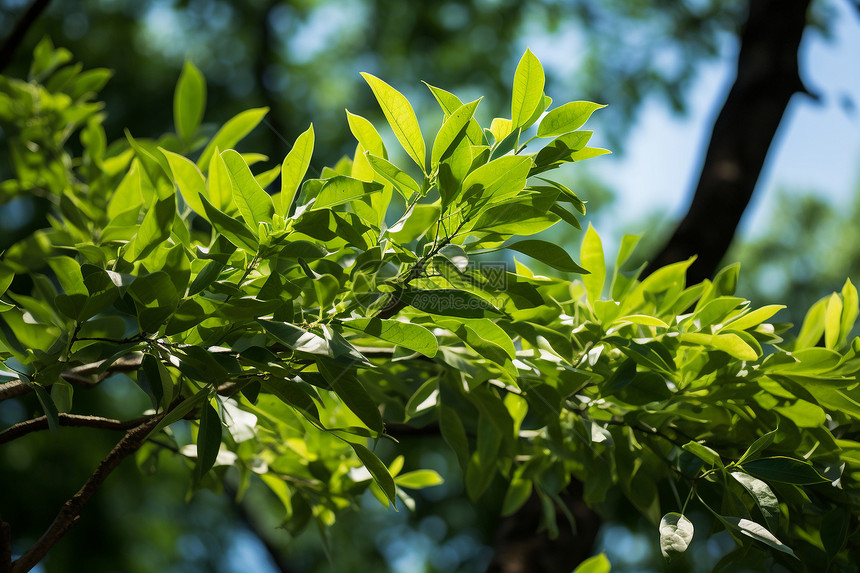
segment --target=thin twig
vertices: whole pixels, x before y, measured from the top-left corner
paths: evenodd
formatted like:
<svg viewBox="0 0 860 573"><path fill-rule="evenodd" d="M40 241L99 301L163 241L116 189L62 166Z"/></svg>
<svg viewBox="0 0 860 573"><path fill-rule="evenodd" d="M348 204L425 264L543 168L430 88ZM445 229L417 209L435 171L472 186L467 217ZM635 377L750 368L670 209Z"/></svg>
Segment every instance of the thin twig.
<svg viewBox="0 0 860 573"><path fill-rule="evenodd" d="M77 415L62 413L58 415L58 422L60 426L81 427L120 430L129 430L148 420L152 416L146 416L124 421L94 416ZM0 445L4 444L35 431L48 429L48 420L46 415L36 418L21 422L10 427L0 433Z"/></svg>

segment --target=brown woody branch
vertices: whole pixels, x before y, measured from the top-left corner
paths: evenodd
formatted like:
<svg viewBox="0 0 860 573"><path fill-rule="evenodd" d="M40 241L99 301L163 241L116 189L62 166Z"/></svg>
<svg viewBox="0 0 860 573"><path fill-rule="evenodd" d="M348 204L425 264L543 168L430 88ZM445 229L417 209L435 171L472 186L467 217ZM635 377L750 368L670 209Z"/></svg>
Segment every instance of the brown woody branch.
<svg viewBox="0 0 860 573"><path fill-rule="evenodd" d="M121 461L139 449L150 432L163 417L163 413L147 419L142 423L128 431L125 435L104 459L78 492L63 505L53 522L35 544L12 563L11 573L24 573L30 570L41 561L50 549L74 524L79 518L82 509Z"/></svg>
<svg viewBox="0 0 860 573"><path fill-rule="evenodd" d="M152 416L146 416L124 421L94 416L90 416L61 413L58 417L58 422L60 426L80 427L119 430L129 430L148 420ZM4 444L35 431L48 429L48 420L46 415L36 418L21 422L10 427L0 433L0 445Z"/></svg>

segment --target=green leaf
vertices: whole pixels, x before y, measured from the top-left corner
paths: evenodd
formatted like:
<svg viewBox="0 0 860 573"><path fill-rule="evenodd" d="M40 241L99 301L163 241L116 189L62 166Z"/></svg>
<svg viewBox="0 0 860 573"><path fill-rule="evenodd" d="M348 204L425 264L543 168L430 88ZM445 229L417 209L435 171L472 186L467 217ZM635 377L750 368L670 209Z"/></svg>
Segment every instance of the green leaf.
<svg viewBox="0 0 860 573"><path fill-rule="evenodd" d="M40 385L34 384L32 387L36 394L38 400L45 414L50 432L57 434L59 429L58 412L57 408L48 392Z"/></svg>
<svg viewBox="0 0 860 573"><path fill-rule="evenodd" d="M516 196L525 186L532 163L531 157L509 156L503 156L477 168L468 175L462 185L464 200L476 201L480 200L497 202Z"/></svg>
<svg viewBox="0 0 860 573"><path fill-rule="evenodd" d="M421 489L443 484L445 480L436 471L427 469L408 472L400 475L394 478L395 483L401 487L413 489Z"/></svg>
<svg viewBox="0 0 860 573"><path fill-rule="evenodd" d="M317 196L314 204L311 209L316 210L346 203L363 197L371 193L381 191L383 187L381 184L362 181L345 176L339 175L326 180L322 188Z"/></svg>
<svg viewBox="0 0 860 573"><path fill-rule="evenodd" d="M348 124L351 132L359 144L368 152L376 156L386 159L388 156L382 139L378 132L371 122L359 115L353 114L348 110L346 110Z"/></svg>
<svg viewBox="0 0 860 573"><path fill-rule="evenodd" d="M757 326L770 318L780 310L786 308L784 305L767 305L740 316L737 318L728 320L724 326L733 330L746 330Z"/></svg>
<svg viewBox="0 0 860 573"><path fill-rule="evenodd" d="M221 154L230 175L233 185L233 197L241 215L250 229L256 229L260 223L271 223L274 213L274 207L272 199L261 187L251 172L247 164L240 154L234 150L228 149Z"/></svg>
<svg viewBox="0 0 860 573"><path fill-rule="evenodd" d="M841 550L844 546L848 536L850 525L850 513L847 507L836 507L824 515L820 531L821 540L829 559L833 559Z"/></svg>
<svg viewBox="0 0 860 573"><path fill-rule="evenodd" d="M257 126L263 119L270 108L265 107L246 110L236 115L223 125L206 146L197 161L197 165L202 171L206 171L216 148L224 150L233 147Z"/></svg>
<svg viewBox="0 0 860 573"><path fill-rule="evenodd" d="M173 380L166 368L157 357L148 353L143 355L142 364L142 372L149 384L151 390L157 401L157 403L162 409L166 410L173 401Z"/></svg>
<svg viewBox="0 0 860 573"><path fill-rule="evenodd" d="M586 288L588 299L592 304L600 299L604 287L606 272L604 253L602 243L599 236L596 232L590 222L582 243L580 258L584 266L588 273L582 280Z"/></svg>
<svg viewBox="0 0 860 573"><path fill-rule="evenodd" d="M692 540L694 533L694 528L692 522L683 515L675 512L670 512L663 516L659 525L660 543L661 552L664 558L669 559L677 554L684 553Z"/></svg>
<svg viewBox="0 0 860 573"><path fill-rule="evenodd" d="M300 185L308 170L312 156L315 140L313 124L297 138L292 148L283 161L281 169L281 188L277 213L283 217L289 216L290 210Z"/></svg>
<svg viewBox="0 0 860 573"><path fill-rule="evenodd" d="M367 334L417 352L432 358L437 353L437 342L435 336L427 329L422 326L401 321L375 318L360 318L342 322L344 326L361 331Z"/></svg>
<svg viewBox="0 0 860 573"><path fill-rule="evenodd" d="M481 98L470 103L465 104L453 112L444 122L436 136L431 153L431 169L435 169L438 164L460 141L465 136L465 132L472 119L478 104L481 102Z"/></svg>
<svg viewBox="0 0 860 573"><path fill-rule="evenodd" d="M164 428L182 419L201 402L208 398L209 388L203 388L193 395L187 398L167 413L159 422L148 435L152 436Z"/></svg>
<svg viewBox="0 0 860 573"><path fill-rule="evenodd" d="M700 333L682 333L676 338L681 342L708 346L726 353L740 360L751 361L758 360L759 354L739 336L735 334L719 334L715 335Z"/></svg>
<svg viewBox="0 0 860 573"><path fill-rule="evenodd" d="M171 193L168 197L156 199L146 214L133 241L130 245L131 255L134 261L144 258L157 247L169 238L176 214L175 194Z"/></svg>
<svg viewBox="0 0 860 573"><path fill-rule="evenodd" d="M203 116L206 105L206 85L204 77L192 63L186 60L174 93L173 112L176 132L187 145L192 142Z"/></svg>
<svg viewBox="0 0 860 573"><path fill-rule="evenodd" d="M489 316L505 314L496 308L490 302L475 294L457 289L445 289L423 290L409 288L399 293L402 300L407 304L418 310L431 314L468 318L483 318Z"/></svg>
<svg viewBox="0 0 860 573"><path fill-rule="evenodd" d="M567 252L560 245L546 241L535 239L528 239L481 252L492 252L504 249L516 251L531 257L551 267L564 272L571 272L575 273L588 274L586 270L575 263Z"/></svg>
<svg viewBox="0 0 860 573"><path fill-rule="evenodd" d="M840 340L841 321L843 306L842 301L837 293L833 293L830 297L827 304L825 312L825 327L824 331L825 337L825 347L832 349L836 349Z"/></svg>
<svg viewBox="0 0 860 573"><path fill-rule="evenodd" d="M64 380L59 380L52 384L50 394L58 412L65 413L71 411L73 399L73 386Z"/></svg>
<svg viewBox="0 0 860 573"><path fill-rule="evenodd" d="M794 346L794 350L798 350L816 346L820 340L825 328L825 318L829 297L824 297L815 303L809 310L805 316Z"/></svg>
<svg viewBox="0 0 860 573"><path fill-rule="evenodd" d="M532 116L535 109L543 102L543 92L545 81L544 71L539 61L527 48L516 69L513 86L511 114L514 129L524 125Z"/></svg>
<svg viewBox="0 0 860 573"><path fill-rule="evenodd" d="M440 431L444 440L454 452L456 456L462 471L465 472L469 462L469 449L468 440L463 423L455 411L444 404L440 404L437 411L439 421Z"/></svg>
<svg viewBox="0 0 860 573"><path fill-rule="evenodd" d="M388 469L379 459L376 455L363 445L350 442L350 445L353 449L358 457L365 466L391 503L396 509L396 488L395 481L392 477Z"/></svg>
<svg viewBox="0 0 860 573"><path fill-rule="evenodd" d="M860 306L858 306L858 292L856 288L849 279L846 279L841 292L843 301L843 308L840 329L839 341L838 346L840 347L847 343L848 337L860 312Z"/></svg>
<svg viewBox="0 0 860 573"><path fill-rule="evenodd" d="M711 448L693 441L691 441L683 445L683 449L715 467L724 467L719 454Z"/></svg>
<svg viewBox="0 0 860 573"><path fill-rule="evenodd" d="M203 405L201 413L199 428L197 439L197 461L194 471L195 481L199 482L214 465L220 448L222 435L222 426L220 418L217 412L207 400Z"/></svg>
<svg viewBox="0 0 860 573"><path fill-rule="evenodd" d="M372 90L384 114L396 137L407 153L421 169L422 173L426 173L426 152L425 145L418 121L412 106L404 96L385 82L370 74L362 72L361 74Z"/></svg>
<svg viewBox="0 0 860 573"><path fill-rule="evenodd" d="M396 190L408 201L415 194L421 194L421 188L413 178L385 159L366 152L365 156L373 170L382 177L393 185Z"/></svg>
<svg viewBox="0 0 860 573"><path fill-rule="evenodd" d="M605 554L601 553L601 554L591 557L582 562L572 573L610 573L611 565Z"/></svg>
<svg viewBox="0 0 860 573"><path fill-rule="evenodd" d="M276 396L285 403L299 410L313 419L319 420L319 412L313 398L310 393L301 386L304 382L293 380L264 380L262 383L263 390Z"/></svg>
<svg viewBox="0 0 860 573"><path fill-rule="evenodd" d="M769 486L764 482L743 472L731 472L731 476L737 481L752 495L762 514L768 527L774 530L778 528L780 511L778 500Z"/></svg>
<svg viewBox="0 0 860 573"><path fill-rule="evenodd" d="M197 214L205 217L205 211L199 195L208 196L208 192L203 175L195 164L183 156L159 147L159 149L166 158L173 174L174 181L177 186L182 197L187 205Z"/></svg>
<svg viewBox="0 0 860 573"><path fill-rule="evenodd" d="M749 460L756 459L759 453L763 451L772 444L777 434L777 429L758 437L747 449L738 461L737 464L742 464Z"/></svg>
<svg viewBox="0 0 860 573"><path fill-rule="evenodd" d="M48 264L54 272L61 287L67 295L77 294L90 295L85 285L81 271L81 265L76 260L66 256L56 256L47 259Z"/></svg>
<svg viewBox="0 0 860 573"><path fill-rule="evenodd" d="M777 456L747 461L741 467L745 472L761 479L800 485L810 485L832 481L820 475L808 462L781 456Z"/></svg>
<svg viewBox="0 0 860 573"><path fill-rule="evenodd" d="M744 535L767 545L779 551L790 555L796 557L792 549L785 545L763 526L747 519L734 517L719 516L720 521Z"/></svg>
<svg viewBox="0 0 860 573"><path fill-rule="evenodd" d="M215 207L202 195L200 196L206 216L216 230L220 233L231 243L236 247L244 250L250 253L256 253L259 247L258 237L241 221L229 216Z"/></svg>
<svg viewBox="0 0 860 573"><path fill-rule="evenodd" d="M382 433L384 428L382 417L377 404L371 397L352 371L348 370L344 365L328 361L319 361L318 366L320 371L338 396L349 409L355 414L372 430L378 434Z"/></svg>
<svg viewBox="0 0 860 573"><path fill-rule="evenodd" d="M452 114L463 105L462 101L455 95L443 89L435 87L423 82L429 88L442 109L446 118ZM484 145L484 140L483 133L477 121L473 118L469 123L466 132L466 136L472 145Z"/></svg>
<svg viewBox="0 0 860 573"><path fill-rule="evenodd" d="M533 488L532 481L516 477L511 481L503 501L502 512L502 516L509 516L513 514L523 506L532 494Z"/></svg>
<svg viewBox="0 0 860 573"><path fill-rule="evenodd" d="M537 137L553 137L575 131L581 128L591 116L593 112L607 106L585 101L570 102L550 111L545 115L540 124L537 131Z"/></svg>

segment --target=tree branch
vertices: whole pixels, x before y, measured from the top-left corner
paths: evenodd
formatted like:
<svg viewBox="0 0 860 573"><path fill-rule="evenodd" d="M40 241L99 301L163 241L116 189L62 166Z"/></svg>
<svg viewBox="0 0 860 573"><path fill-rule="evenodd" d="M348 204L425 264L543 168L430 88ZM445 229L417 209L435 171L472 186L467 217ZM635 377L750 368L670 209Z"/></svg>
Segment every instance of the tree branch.
<svg viewBox="0 0 860 573"><path fill-rule="evenodd" d="M50 3L50 0L34 0L27 9L17 23L9 36L0 48L0 74L10 65L14 58L15 53L25 38L26 34Z"/></svg>
<svg viewBox="0 0 860 573"><path fill-rule="evenodd" d="M58 415L58 424L64 426L120 430L129 430L148 420L152 416L146 416L124 421L94 416L77 415L62 413ZM47 416L42 416L13 425L0 433L0 445L4 444L27 434L48 428Z"/></svg>
<svg viewBox="0 0 860 573"><path fill-rule="evenodd" d="M698 257L688 272L688 279L692 285L714 275L733 238L739 222L752 196L769 149L791 97L796 93L808 93L800 78L798 68L798 49L806 23L806 17L810 0L750 0L748 18L741 36L736 78L724 105L715 123L697 187L688 211L670 239L645 270L646 275L665 265L687 259L694 255Z"/></svg>
<svg viewBox="0 0 860 573"><path fill-rule="evenodd" d="M114 362L103 372L98 372L104 361L100 361L75 367L64 372L60 375L65 381L88 387L92 387L97 385L112 374L138 371L141 365L142 355L136 355L122 358ZM13 380L13 381L0 385L0 401L21 396L32 391L32 387L22 380Z"/></svg>
<svg viewBox="0 0 860 573"><path fill-rule="evenodd" d="M31 570L46 554L50 549L74 524L78 520L82 509L121 461L138 450L150 432L165 415L159 414L148 419L128 432L102 461L94 472L78 492L63 505L53 522L36 543L12 563L12 573L24 573Z"/></svg>

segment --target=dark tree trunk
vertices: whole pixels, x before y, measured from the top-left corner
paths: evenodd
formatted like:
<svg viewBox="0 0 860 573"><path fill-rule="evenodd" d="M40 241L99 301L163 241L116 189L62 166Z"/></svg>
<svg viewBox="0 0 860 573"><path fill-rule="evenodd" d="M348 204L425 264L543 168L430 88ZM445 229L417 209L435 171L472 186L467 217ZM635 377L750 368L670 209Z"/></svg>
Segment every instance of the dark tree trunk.
<svg viewBox="0 0 860 573"><path fill-rule="evenodd" d="M27 33L41 14L47 7L50 3L50 0L34 0L29 6L18 21L10 34L0 47L0 74L12 63L15 53L23 41Z"/></svg>
<svg viewBox="0 0 860 573"><path fill-rule="evenodd" d="M805 26L809 0L750 0L747 22L741 34L737 76L725 103L715 123L697 187L688 212L667 243L646 269L645 275L662 266L697 255L697 259L688 272L688 281L692 283L713 276L728 249L740 220L752 196L767 154L791 97L796 93L807 93L798 73L798 49Z"/></svg>

